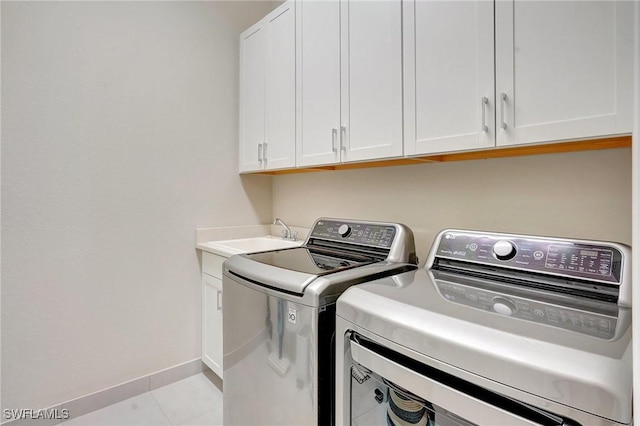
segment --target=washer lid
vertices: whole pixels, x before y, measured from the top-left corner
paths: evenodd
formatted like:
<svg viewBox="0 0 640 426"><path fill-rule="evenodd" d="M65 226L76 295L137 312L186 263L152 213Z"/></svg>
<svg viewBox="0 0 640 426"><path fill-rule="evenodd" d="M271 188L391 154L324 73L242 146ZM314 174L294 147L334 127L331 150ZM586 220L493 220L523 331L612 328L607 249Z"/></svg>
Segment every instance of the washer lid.
<svg viewBox="0 0 640 426"><path fill-rule="evenodd" d="M307 247L301 247L285 250L264 252L244 255L249 259L267 265L319 276L375 262L378 261L372 257L364 256L351 253L338 253L333 251Z"/></svg>
<svg viewBox="0 0 640 426"><path fill-rule="evenodd" d="M556 409L562 411L568 407L623 423L631 422L632 369L630 309L616 306L616 311L567 305L526 295L501 293L497 289L479 288L472 283L438 278L430 271L418 270L355 286L346 291L337 302L337 315L364 329L425 356L437 363L470 373L481 387L493 383L496 391L524 401L532 395L553 402ZM585 332L552 324L553 321L563 321L563 317L570 322L572 318L587 322L592 318L615 320L613 333ZM550 321L537 321L526 318L528 306L533 316L538 308ZM474 305L472 299L486 299L486 304Z"/></svg>
<svg viewBox="0 0 640 426"><path fill-rule="evenodd" d="M225 263L225 267L233 274L252 281L258 284L296 295L302 295L309 284L319 277L343 271L378 262L376 258L342 253L339 257L335 252L307 248L307 247L295 248L249 254L236 255L229 258Z"/></svg>

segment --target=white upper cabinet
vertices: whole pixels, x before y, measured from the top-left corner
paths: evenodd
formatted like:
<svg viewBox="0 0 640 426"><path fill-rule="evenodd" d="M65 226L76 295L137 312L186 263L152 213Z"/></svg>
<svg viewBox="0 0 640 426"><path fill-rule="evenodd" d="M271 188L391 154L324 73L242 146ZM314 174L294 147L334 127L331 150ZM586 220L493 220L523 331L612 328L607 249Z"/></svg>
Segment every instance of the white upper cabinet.
<svg viewBox="0 0 640 426"><path fill-rule="evenodd" d="M342 33L341 55L342 93L341 111L342 123L341 133L343 148L342 161L359 161L380 158L401 156L403 151L402 94L402 5L400 0L389 0L367 1L341 1Z"/></svg>
<svg viewBox="0 0 640 426"><path fill-rule="evenodd" d="M609 0L297 0L288 0L240 36L240 172L316 166L390 158L592 138L631 133L633 119L633 2Z"/></svg>
<svg viewBox="0 0 640 426"><path fill-rule="evenodd" d="M473 1L417 1L404 2L404 35L405 153L409 155L470 150L491 147L587 138L628 133L632 127L632 1L529 1L525 0Z"/></svg>
<svg viewBox="0 0 640 426"><path fill-rule="evenodd" d="M306 1L298 2L298 77L298 103L300 107L297 144L297 166L304 166L336 163L340 162L339 132L340 128L340 4L336 1Z"/></svg>
<svg viewBox="0 0 640 426"><path fill-rule="evenodd" d="M496 1L496 89L498 101L497 116L497 145L502 146L568 139L585 138L632 132L633 49L633 22L632 17L633 1Z"/></svg>
<svg viewBox="0 0 640 426"><path fill-rule="evenodd" d="M404 27L405 43L404 47L405 139L405 151L407 155L476 149L494 146L495 140L494 37L494 20L493 1L426 1L405 1L404 12Z"/></svg>
<svg viewBox="0 0 640 426"><path fill-rule="evenodd" d="M401 156L403 152L402 111L402 22L401 0L362 1L305 1L298 2L299 77L298 100L300 108L297 144L297 166L307 166Z"/></svg>
<svg viewBox="0 0 640 426"><path fill-rule="evenodd" d="M263 169L262 145L265 139L265 59L266 31L261 25L253 27L241 35L240 50L240 126L239 130L240 146L240 172Z"/></svg>
<svg viewBox="0 0 640 426"><path fill-rule="evenodd" d="M286 168L295 166L295 120L296 112L295 75L296 71L295 56L295 21L294 0L289 0L273 11L258 23L241 34L240 41L240 172Z"/></svg>
<svg viewBox="0 0 640 426"><path fill-rule="evenodd" d="M268 38L267 85L268 95L266 99L266 132L264 158L265 168L270 169L289 167L295 166L295 75L296 68L295 59L295 24L294 1L291 0L268 16Z"/></svg>

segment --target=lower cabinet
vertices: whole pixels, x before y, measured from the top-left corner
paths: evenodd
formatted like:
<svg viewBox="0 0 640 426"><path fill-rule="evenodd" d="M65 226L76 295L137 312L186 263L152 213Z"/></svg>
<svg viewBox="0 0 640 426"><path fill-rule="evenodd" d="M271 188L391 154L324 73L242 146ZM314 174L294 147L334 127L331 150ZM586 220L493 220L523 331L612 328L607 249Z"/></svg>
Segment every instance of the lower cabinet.
<svg viewBox="0 0 640 426"><path fill-rule="evenodd" d="M226 258L205 252L203 253L202 294L202 361L221 378L223 378L222 349L222 339L223 341L222 328L222 264Z"/></svg>

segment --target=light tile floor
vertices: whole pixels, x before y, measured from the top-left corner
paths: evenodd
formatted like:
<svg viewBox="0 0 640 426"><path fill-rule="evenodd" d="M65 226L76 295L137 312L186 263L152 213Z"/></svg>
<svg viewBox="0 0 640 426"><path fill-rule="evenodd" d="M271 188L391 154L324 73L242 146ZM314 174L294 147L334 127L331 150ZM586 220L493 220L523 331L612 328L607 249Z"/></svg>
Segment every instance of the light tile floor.
<svg viewBox="0 0 640 426"><path fill-rule="evenodd" d="M222 409L223 400L221 390L206 376L213 373L207 372L198 374L168 385L120 402L90 413L62 422L63 426L142 426L161 425L218 426L223 424Z"/></svg>

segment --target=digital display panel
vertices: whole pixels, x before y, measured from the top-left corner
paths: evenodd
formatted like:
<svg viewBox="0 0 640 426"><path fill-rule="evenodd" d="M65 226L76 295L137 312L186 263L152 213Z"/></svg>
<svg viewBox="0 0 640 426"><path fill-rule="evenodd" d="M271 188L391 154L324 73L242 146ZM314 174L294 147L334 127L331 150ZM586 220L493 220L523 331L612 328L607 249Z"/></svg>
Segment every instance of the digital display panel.
<svg viewBox="0 0 640 426"><path fill-rule="evenodd" d="M592 248L586 249L582 248L557 245L549 245L546 258L545 267L549 269L572 271L595 275L601 277L606 277L611 276L613 264L613 251L608 249L596 249Z"/></svg>

